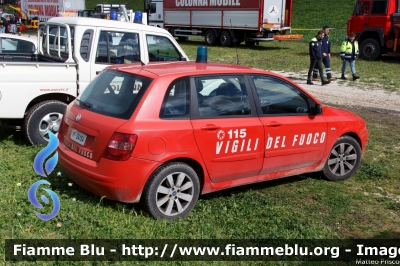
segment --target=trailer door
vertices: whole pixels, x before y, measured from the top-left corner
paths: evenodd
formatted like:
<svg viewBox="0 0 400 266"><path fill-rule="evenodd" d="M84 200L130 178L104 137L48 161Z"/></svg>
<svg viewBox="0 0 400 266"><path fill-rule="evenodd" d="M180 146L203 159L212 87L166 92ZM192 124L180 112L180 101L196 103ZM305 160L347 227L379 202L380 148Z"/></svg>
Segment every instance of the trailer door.
<svg viewBox="0 0 400 266"><path fill-rule="evenodd" d="M264 28L268 28L272 30L277 30L281 28L283 21L285 21L285 12L286 0L264 0L263 15L263 26Z"/></svg>

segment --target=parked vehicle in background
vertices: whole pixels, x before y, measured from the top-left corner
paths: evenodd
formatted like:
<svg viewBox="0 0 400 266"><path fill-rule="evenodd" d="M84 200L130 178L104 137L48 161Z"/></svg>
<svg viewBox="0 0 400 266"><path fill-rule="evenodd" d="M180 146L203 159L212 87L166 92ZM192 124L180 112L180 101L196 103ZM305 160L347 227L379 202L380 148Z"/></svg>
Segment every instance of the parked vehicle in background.
<svg viewBox="0 0 400 266"><path fill-rule="evenodd" d="M88 84L107 66L115 64L134 63L143 64L160 61L185 61L189 59L174 38L165 30L141 24L91 18L69 17L51 18L47 23L39 24L45 26L38 49L38 55L26 54L0 54L1 69L0 74L0 92L2 96L0 100L0 119L2 119L2 125L11 126L19 130L23 130L28 141L33 144L48 144L48 130L57 134L66 105L74 100L78 94L83 92ZM116 81L113 88L118 91L120 84ZM38 30L38 38L42 31ZM20 72L24 73L22 78Z"/></svg>
<svg viewBox="0 0 400 266"><path fill-rule="evenodd" d="M152 0L149 5L149 25L165 28L181 40L194 36L203 36L207 45L213 45L230 46L235 42L238 44L244 41L248 45L253 45L257 42L264 41L273 41L276 34L284 34L291 29L292 11L292 0L255 0L241 1L237 0L227 1L219 1L215 0L203 1L163 0ZM293 38L302 38L298 35L292 35Z"/></svg>
<svg viewBox="0 0 400 266"><path fill-rule="evenodd" d="M74 13L77 17L78 10L85 9L85 0L54 0L50 1L28 0L18 0L18 6L22 11L27 12L28 9L33 9L38 10L39 19L41 22L49 20L51 18L59 16L59 13L67 12Z"/></svg>
<svg viewBox="0 0 400 266"><path fill-rule="evenodd" d="M23 36L13 35L1 33L0 36L0 59L2 56L2 54L13 54L17 53L32 54L36 53L37 37L35 36L29 37L31 36ZM5 61L3 57L0 61Z"/></svg>
<svg viewBox="0 0 400 266"><path fill-rule="evenodd" d="M370 60L376 60L383 54L390 56L400 56L399 50L400 46L399 33L400 35L400 0L357 0L353 14L348 20L347 25L347 33L355 32L357 35L357 39L360 45L360 56L365 59Z"/></svg>
<svg viewBox="0 0 400 266"><path fill-rule="evenodd" d="M359 166L368 138L365 120L347 111L323 105L306 91L288 79L273 73L244 66L210 63L180 62L167 62L147 65L129 65L125 67L112 66L103 71L76 100L68 105L60 127L58 152L60 164L69 177L80 186L101 197L124 202L141 202L152 216L159 219L172 219L185 216L193 209L199 195L247 184L310 172L322 171L327 178L334 181L344 180L352 176ZM113 90L112 86L116 80L121 83L119 91ZM136 84L141 84L140 90L133 90Z"/></svg>
<svg viewBox="0 0 400 266"><path fill-rule="evenodd" d="M35 9L27 9L26 12L22 11L21 8L12 6L13 5L8 5L8 7L18 12L22 17L22 23L29 29L36 29L38 28L39 18L39 11Z"/></svg>

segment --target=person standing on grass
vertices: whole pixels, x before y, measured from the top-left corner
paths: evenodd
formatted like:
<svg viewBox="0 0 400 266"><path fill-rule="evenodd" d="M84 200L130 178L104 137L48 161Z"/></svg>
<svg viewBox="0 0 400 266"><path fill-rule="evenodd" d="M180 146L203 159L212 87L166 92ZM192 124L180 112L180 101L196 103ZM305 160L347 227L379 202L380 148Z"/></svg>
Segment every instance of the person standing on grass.
<svg viewBox="0 0 400 266"><path fill-rule="evenodd" d="M329 35L328 35L330 30L329 26L323 26L322 30L324 34L324 36L322 40L322 55L323 53L322 62L325 66L325 70L327 77L328 81L332 81L336 79L332 77L331 67L330 69L331 49L331 44L329 39ZM313 71L313 81L318 80L318 67L317 64Z"/></svg>
<svg viewBox="0 0 400 266"><path fill-rule="evenodd" d="M10 31L13 35L14 34L16 33L16 20L15 16L12 16L10 20L10 26L11 24Z"/></svg>
<svg viewBox="0 0 400 266"><path fill-rule="evenodd" d="M321 85L325 85L330 83L331 82L325 79L324 80L324 76L322 66L322 42L321 42L324 36L324 35L323 31L318 31L317 35L310 41L309 45L309 49L310 63L307 81L308 86L309 85L313 85L315 84L311 81L313 70L317 63L321 80Z"/></svg>
<svg viewBox="0 0 400 266"><path fill-rule="evenodd" d="M0 33L5 33L5 30L3 17L0 17Z"/></svg>
<svg viewBox="0 0 400 266"><path fill-rule="evenodd" d="M341 79L346 80L345 73L346 67L348 62L350 64L351 72L352 72L353 80L354 81L360 78L360 77L356 75L355 64L355 60L358 59L359 54L359 50L358 43L355 39L357 35L353 32L351 33L350 33L347 40L342 43L340 51L340 55L343 62L341 73Z"/></svg>

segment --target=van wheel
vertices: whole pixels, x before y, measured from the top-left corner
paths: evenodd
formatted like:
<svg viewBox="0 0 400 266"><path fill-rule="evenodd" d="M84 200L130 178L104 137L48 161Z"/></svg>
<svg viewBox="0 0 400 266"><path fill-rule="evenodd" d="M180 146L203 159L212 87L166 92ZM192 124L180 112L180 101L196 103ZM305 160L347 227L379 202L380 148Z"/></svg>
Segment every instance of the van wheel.
<svg viewBox="0 0 400 266"><path fill-rule="evenodd" d="M215 45L217 41L217 39L216 35L214 31L209 29L205 33L205 42L206 44L212 46L210 45Z"/></svg>
<svg viewBox="0 0 400 266"><path fill-rule="evenodd" d="M370 60L375 60L379 58L381 52L381 48L379 44L375 39L370 38L363 41L360 46L360 55L363 59Z"/></svg>
<svg viewBox="0 0 400 266"><path fill-rule="evenodd" d="M191 167L186 164L178 162L169 163L161 167L154 172L146 184L142 200L145 208L155 219L167 219L171 220L180 217L184 217L189 214L196 204L199 195L200 185L198 177L195 171Z"/></svg>
<svg viewBox="0 0 400 266"><path fill-rule="evenodd" d="M362 152L359 143L353 138L349 136L342 136L336 141L331 150L328 158L323 169L323 173L326 178L332 181L338 181L347 179L353 175L358 168L361 162Z"/></svg>
<svg viewBox="0 0 400 266"><path fill-rule="evenodd" d="M49 138L48 129L57 136L62 118L65 111L67 105L65 103L58 101L51 100L39 103L30 108L24 119L24 131L26 139L33 145L44 144L42 145L47 145Z"/></svg>
<svg viewBox="0 0 400 266"><path fill-rule="evenodd" d="M220 36L220 42L221 46L226 47L228 47L232 45L232 38L230 32L225 30L224 32L223 30Z"/></svg>

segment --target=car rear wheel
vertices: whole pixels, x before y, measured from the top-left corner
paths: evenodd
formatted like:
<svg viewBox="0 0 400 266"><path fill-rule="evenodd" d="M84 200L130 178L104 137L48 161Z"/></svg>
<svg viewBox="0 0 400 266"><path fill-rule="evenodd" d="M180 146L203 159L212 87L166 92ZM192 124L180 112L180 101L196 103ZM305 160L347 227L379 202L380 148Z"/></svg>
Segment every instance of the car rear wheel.
<svg viewBox="0 0 400 266"><path fill-rule="evenodd" d="M323 173L328 180L337 181L344 180L352 176L358 168L361 162L362 152L359 143L353 138L349 136L341 136L336 142L331 150L328 158L323 169Z"/></svg>
<svg viewBox="0 0 400 266"><path fill-rule="evenodd" d="M143 198L142 198L144 206L149 213L156 219L174 219L179 217L183 217L189 214L196 204L200 190L200 185L198 177L195 171L191 167L186 164L177 162L164 165L155 171L148 181L144 190Z"/></svg>
<svg viewBox="0 0 400 266"><path fill-rule="evenodd" d="M51 100L39 103L30 108L24 120L24 131L26 139L33 145L44 144L42 145L47 145L49 138L49 130L57 136L59 130L61 121L65 110L67 105L65 103L58 101Z"/></svg>

